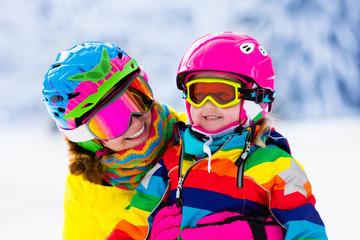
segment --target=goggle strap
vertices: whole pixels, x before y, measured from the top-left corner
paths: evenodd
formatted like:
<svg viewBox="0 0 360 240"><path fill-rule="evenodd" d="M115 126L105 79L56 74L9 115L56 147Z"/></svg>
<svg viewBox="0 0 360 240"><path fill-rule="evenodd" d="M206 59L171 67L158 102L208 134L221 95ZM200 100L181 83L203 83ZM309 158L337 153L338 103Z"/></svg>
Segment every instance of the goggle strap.
<svg viewBox="0 0 360 240"><path fill-rule="evenodd" d="M58 128L63 135L68 139L73 142L81 142L88 141L94 139L94 137L90 131L85 124L83 125L82 125L77 128L71 130L63 129L62 128L58 126Z"/></svg>
<svg viewBox="0 0 360 240"><path fill-rule="evenodd" d="M260 88L256 89L240 88L238 90L240 94L240 98L244 100L254 101L254 102L258 104L263 103L269 103L274 101L275 99L275 92L271 91L267 89Z"/></svg>

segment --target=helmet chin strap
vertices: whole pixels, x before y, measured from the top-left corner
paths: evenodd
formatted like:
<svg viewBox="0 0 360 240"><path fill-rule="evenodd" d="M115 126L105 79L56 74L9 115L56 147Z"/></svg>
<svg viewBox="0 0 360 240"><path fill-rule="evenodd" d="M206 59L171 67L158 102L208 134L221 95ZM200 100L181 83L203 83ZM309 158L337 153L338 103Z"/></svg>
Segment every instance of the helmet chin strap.
<svg viewBox="0 0 360 240"><path fill-rule="evenodd" d="M224 135L237 132L240 129L238 128L242 128L245 126L241 126L239 122L235 122L227 126L216 131L208 131L195 124L192 124L191 129L193 131L209 137L215 138L220 137Z"/></svg>
<svg viewBox="0 0 360 240"><path fill-rule="evenodd" d="M77 142L75 143L82 147L88 150L96 153L97 152L105 148L100 144L98 143L94 140L87 140L89 141Z"/></svg>

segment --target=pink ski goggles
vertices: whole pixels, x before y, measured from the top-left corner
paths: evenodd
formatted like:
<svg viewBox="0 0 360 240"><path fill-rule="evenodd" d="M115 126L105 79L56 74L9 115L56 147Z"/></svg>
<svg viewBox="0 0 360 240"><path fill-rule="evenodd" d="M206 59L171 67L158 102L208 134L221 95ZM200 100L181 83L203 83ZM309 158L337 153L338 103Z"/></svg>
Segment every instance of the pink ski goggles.
<svg viewBox="0 0 360 240"><path fill-rule="evenodd" d="M60 129L67 138L71 141L78 142L87 141L95 138L103 140L110 140L119 137L125 133L131 124L131 120L132 116L140 116L145 114L153 107L153 95L151 89L144 78L140 75L136 75L128 81L126 85L115 91L87 117L82 121L82 125L75 129L71 130Z"/></svg>

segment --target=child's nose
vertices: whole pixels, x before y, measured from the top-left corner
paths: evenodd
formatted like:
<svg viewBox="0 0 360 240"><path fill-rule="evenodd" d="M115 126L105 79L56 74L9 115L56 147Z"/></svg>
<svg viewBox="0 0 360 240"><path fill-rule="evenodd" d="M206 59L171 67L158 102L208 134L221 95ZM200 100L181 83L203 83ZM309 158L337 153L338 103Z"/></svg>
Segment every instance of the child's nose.
<svg viewBox="0 0 360 240"><path fill-rule="evenodd" d="M208 100L207 100L204 105L205 108L216 108L216 106L212 101Z"/></svg>

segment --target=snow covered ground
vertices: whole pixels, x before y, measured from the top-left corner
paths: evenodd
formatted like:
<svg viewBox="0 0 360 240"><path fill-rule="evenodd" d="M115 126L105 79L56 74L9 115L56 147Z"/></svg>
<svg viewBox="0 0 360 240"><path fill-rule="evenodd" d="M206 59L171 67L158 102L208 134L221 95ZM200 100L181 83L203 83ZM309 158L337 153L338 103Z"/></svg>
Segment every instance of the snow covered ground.
<svg viewBox="0 0 360 240"><path fill-rule="evenodd" d="M1 138L0 142L2 157L0 172L0 186L1 190L0 205L0 239L61 239L62 213L64 183L67 170L67 155L65 143L60 135L52 133L46 124L37 125L30 129L27 125L2 124L0 128ZM293 156L304 166L313 187L313 191L317 199L317 207L326 225L329 239L353 239L358 235L357 228L357 220L360 215L360 208L356 206L359 195L356 188L359 182L359 157L357 156L358 136L360 132L360 118L319 120L314 122L275 122L275 128L288 138L292 149Z"/></svg>

